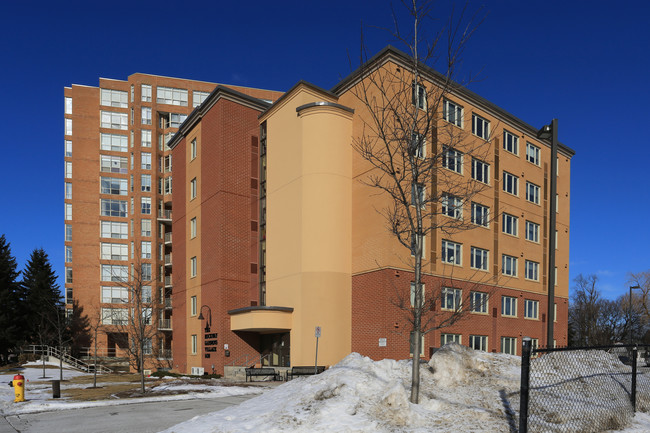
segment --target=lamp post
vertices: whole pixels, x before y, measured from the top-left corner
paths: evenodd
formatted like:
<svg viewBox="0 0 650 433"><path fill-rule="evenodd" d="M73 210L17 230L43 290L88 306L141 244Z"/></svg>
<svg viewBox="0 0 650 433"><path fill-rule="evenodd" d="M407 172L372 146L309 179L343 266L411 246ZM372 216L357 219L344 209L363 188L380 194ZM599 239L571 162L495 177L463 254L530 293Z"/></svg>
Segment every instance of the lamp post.
<svg viewBox="0 0 650 433"><path fill-rule="evenodd" d="M205 332L208 333L210 332L211 324L211 311L210 307L206 305L202 305L200 311L200 313L197 319L200 320L204 320L205 318L202 313L203 309L203 308L207 308L209 314L205 329Z"/></svg>
<svg viewBox="0 0 650 433"><path fill-rule="evenodd" d="M549 239L548 246L548 291L547 326L547 347L553 347L554 337L555 304L554 300L555 282L555 255L556 209L557 181L557 160L558 138L558 119L552 119L551 124L543 126L537 133L538 139L551 139L550 185L549 208L549 231L548 235Z"/></svg>
<svg viewBox="0 0 650 433"><path fill-rule="evenodd" d="M642 288L638 285L634 286L630 286L629 289L629 319L630 323L629 332L629 342L630 346L633 342L632 335L632 290L635 289L640 289Z"/></svg>

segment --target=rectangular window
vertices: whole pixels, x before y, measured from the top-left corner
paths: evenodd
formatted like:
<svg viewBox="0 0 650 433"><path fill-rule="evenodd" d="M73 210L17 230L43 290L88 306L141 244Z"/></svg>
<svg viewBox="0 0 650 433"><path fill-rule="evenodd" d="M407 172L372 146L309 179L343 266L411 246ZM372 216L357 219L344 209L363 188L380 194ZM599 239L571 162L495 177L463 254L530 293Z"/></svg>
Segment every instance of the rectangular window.
<svg viewBox="0 0 650 433"><path fill-rule="evenodd" d="M519 177L505 171L503 173L503 191L507 192L516 196L518 195L518 183Z"/></svg>
<svg viewBox="0 0 650 433"><path fill-rule="evenodd" d="M196 333L195 335L194 333L192 336L191 334L191 353L192 355L196 355L197 353L197 342L198 342Z"/></svg>
<svg viewBox="0 0 650 433"><path fill-rule="evenodd" d="M163 179L164 184L164 188L163 192L165 195L170 194L172 194L172 176L170 176Z"/></svg>
<svg viewBox="0 0 650 433"><path fill-rule="evenodd" d="M149 197L141 197L141 213L144 214L151 214L151 198Z"/></svg>
<svg viewBox="0 0 650 433"><path fill-rule="evenodd" d="M442 252L441 256L442 262L455 265L461 265L461 256L462 244L446 240L442 240Z"/></svg>
<svg viewBox="0 0 650 433"><path fill-rule="evenodd" d="M188 106L188 91L185 89L172 88L159 86L157 89L157 104L164 104L180 106Z"/></svg>
<svg viewBox="0 0 650 433"><path fill-rule="evenodd" d="M445 345L450 343L454 343L461 344L461 334L454 334L442 333L441 336L441 347Z"/></svg>
<svg viewBox="0 0 650 433"><path fill-rule="evenodd" d="M472 133L477 136L485 140L489 140L489 121L473 113L472 116Z"/></svg>
<svg viewBox="0 0 650 433"><path fill-rule="evenodd" d="M503 135L503 148L507 151L516 155L518 155L518 137L508 131L504 130Z"/></svg>
<svg viewBox="0 0 650 433"><path fill-rule="evenodd" d="M124 265L113 265L101 264L101 281L125 282L128 281L129 274L128 273L128 266Z"/></svg>
<svg viewBox="0 0 650 433"><path fill-rule="evenodd" d="M72 141L70 140L66 140L64 141L65 147L65 151L64 156L67 157L72 157Z"/></svg>
<svg viewBox="0 0 650 433"><path fill-rule="evenodd" d="M191 238L195 238L197 234L197 221L196 217L195 217L190 220L190 236Z"/></svg>
<svg viewBox="0 0 650 433"><path fill-rule="evenodd" d="M72 114L72 98L70 97L64 97L65 105L64 103L65 108L64 113L67 114Z"/></svg>
<svg viewBox="0 0 650 433"><path fill-rule="evenodd" d="M127 152L128 148L128 137L125 135L104 133L100 133L100 149L106 151Z"/></svg>
<svg viewBox="0 0 650 433"><path fill-rule="evenodd" d="M147 285L143 286L142 287L142 292L141 294L142 302L146 303L150 303L152 300L152 290L151 286Z"/></svg>
<svg viewBox="0 0 650 433"><path fill-rule="evenodd" d="M417 206L419 202L421 208L425 207L426 194L424 185L419 183L413 183L411 191L411 206Z"/></svg>
<svg viewBox="0 0 650 433"><path fill-rule="evenodd" d="M128 195L128 179L115 178L101 177L100 180L100 194Z"/></svg>
<svg viewBox="0 0 650 433"><path fill-rule="evenodd" d="M419 158L425 158L426 154L426 141L425 137L421 134L417 133L413 133L410 144L411 152L415 152L415 156Z"/></svg>
<svg viewBox="0 0 650 433"><path fill-rule="evenodd" d="M176 113L169 113L169 116L160 116L161 124L161 128L179 128L182 123L186 120L187 116L188 115ZM166 142L165 144L167 144L167 140Z"/></svg>
<svg viewBox="0 0 650 433"><path fill-rule="evenodd" d="M513 236L517 236L518 232L518 217L506 213L502 213L502 232Z"/></svg>
<svg viewBox="0 0 650 433"><path fill-rule="evenodd" d="M463 154L455 149L445 146L443 146L442 163L443 167L460 174L462 174Z"/></svg>
<svg viewBox="0 0 650 433"><path fill-rule="evenodd" d="M128 260L128 244L106 243L101 243L101 260Z"/></svg>
<svg viewBox="0 0 650 433"><path fill-rule="evenodd" d="M461 289L451 288L442 288L441 293L441 308L444 310L458 311L461 309L462 293Z"/></svg>
<svg viewBox="0 0 650 433"><path fill-rule="evenodd" d="M73 283L73 271L71 267L65 267L65 283L68 284Z"/></svg>
<svg viewBox="0 0 650 433"><path fill-rule="evenodd" d="M123 108L128 108L128 92L124 91L108 89L100 89L100 105L112 107Z"/></svg>
<svg viewBox="0 0 650 433"><path fill-rule="evenodd" d="M142 129L141 132L141 147L151 147L152 145L152 131L150 130Z"/></svg>
<svg viewBox="0 0 650 433"><path fill-rule="evenodd" d="M502 316L515 317L517 316L517 298L508 296L502 296Z"/></svg>
<svg viewBox="0 0 650 433"><path fill-rule="evenodd" d="M102 221L100 222L101 230L101 237L105 238L122 239L128 239L128 223L124 222Z"/></svg>
<svg viewBox="0 0 650 433"><path fill-rule="evenodd" d="M151 102L152 100L152 86L148 84L142 84L141 87L141 101L144 102Z"/></svg>
<svg viewBox="0 0 650 433"><path fill-rule="evenodd" d="M197 154L197 142L196 138L191 141L190 154L190 159L192 160L196 158Z"/></svg>
<svg viewBox="0 0 650 433"><path fill-rule="evenodd" d="M100 126L103 128L115 129L124 130L128 130L128 113L120 113L104 111L100 112L101 121Z"/></svg>
<svg viewBox="0 0 650 433"><path fill-rule="evenodd" d="M68 203L65 203L65 220L72 220L72 204Z"/></svg>
<svg viewBox="0 0 650 433"><path fill-rule="evenodd" d="M478 203L472 202L472 223L478 225L485 227L489 227L489 207L482 205Z"/></svg>
<svg viewBox="0 0 650 433"><path fill-rule="evenodd" d="M475 350L483 351L487 351L487 342L488 338L487 336L477 335L470 335L469 338L469 347Z"/></svg>
<svg viewBox="0 0 650 433"><path fill-rule="evenodd" d="M195 178L193 178L190 183L190 199L192 199L196 198L197 194L197 179Z"/></svg>
<svg viewBox="0 0 650 433"><path fill-rule="evenodd" d="M101 216L118 217L128 217L128 201L124 200L100 199L100 212Z"/></svg>
<svg viewBox="0 0 650 433"><path fill-rule="evenodd" d="M442 214L456 219L462 219L462 201L459 197L446 193L444 193L441 200L442 210Z"/></svg>
<svg viewBox="0 0 650 433"><path fill-rule="evenodd" d="M65 246L65 262L72 262L72 247L70 246Z"/></svg>
<svg viewBox="0 0 650 433"><path fill-rule="evenodd" d="M540 187L532 183L527 181L526 184L526 199L531 202L537 204L541 203L540 202Z"/></svg>
<svg viewBox="0 0 650 433"><path fill-rule="evenodd" d="M503 275L515 277L517 276L517 259L516 257L503 254L502 257L502 271Z"/></svg>
<svg viewBox="0 0 650 433"><path fill-rule="evenodd" d="M478 313L487 314L488 308L488 294L484 292L472 291L470 294L470 307L472 313Z"/></svg>
<svg viewBox="0 0 650 433"><path fill-rule="evenodd" d="M102 308L102 324L107 325L128 325L128 309L124 308Z"/></svg>
<svg viewBox="0 0 650 433"><path fill-rule="evenodd" d="M426 90L424 86L420 84L414 82L412 85L412 102L417 108L425 110L427 109L427 103Z"/></svg>
<svg viewBox="0 0 650 433"><path fill-rule="evenodd" d="M540 228L539 224L530 221L526 221L526 240L532 241L538 243L539 241L539 232Z"/></svg>
<svg viewBox="0 0 650 433"><path fill-rule="evenodd" d="M102 286L102 303L128 303L128 288L124 287L110 286Z"/></svg>
<svg viewBox="0 0 650 433"><path fill-rule="evenodd" d="M152 111L151 107L142 107L141 110L141 124L144 125L151 125L152 123Z"/></svg>
<svg viewBox="0 0 650 433"><path fill-rule="evenodd" d="M64 126L65 124L65 135L72 135L72 119L66 118L65 121Z"/></svg>
<svg viewBox="0 0 650 433"><path fill-rule="evenodd" d="M411 245L410 252L411 250L411 255L414 256L416 251L417 245L417 237L414 233L411 236ZM421 249L423 258L424 258L426 250L426 236L422 235L422 242Z"/></svg>
<svg viewBox="0 0 650 433"><path fill-rule="evenodd" d="M151 220L149 219L141 219L141 236L146 237L150 237L152 236L151 227Z"/></svg>
<svg viewBox="0 0 650 433"><path fill-rule="evenodd" d="M526 160L538 166L540 165L540 148L528 142L527 141L526 152Z"/></svg>
<svg viewBox="0 0 650 433"><path fill-rule="evenodd" d="M102 172L119 173L124 174L128 173L128 158L124 157L112 156L104 155L100 155L100 171Z"/></svg>
<svg viewBox="0 0 650 433"><path fill-rule="evenodd" d="M515 355L517 354L516 348L517 344L517 338L515 337L501 337L501 352L506 354Z"/></svg>
<svg viewBox="0 0 650 433"><path fill-rule="evenodd" d="M413 307L415 306L415 301L416 289L415 282L411 282L410 285L410 306ZM422 302L424 302L425 296L425 284L422 283L420 284L421 288L421 296Z"/></svg>
<svg viewBox="0 0 650 433"><path fill-rule="evenodd" d="M209 92L193 91L192 94L192 107L195 108L199 105L203 103L210 93Z"/></svg>
<svg viewBox="0 0 650 433"><path fill-rule="evenodd" d="M152 258L151 249L151 242L149 241L142 241L141 244L141 257L144 259L150 259Z"/></svg>
<svg viewBox="0 0 650 433"><path fill-rule="evenodd" d="M538 319L539 307L539 301L526 299L525 302L525 318L532 319Z"/></svg>
<svg viewBox="0 0 650 433"><path fill-rule="evenodd" d="M151 190L151 175L147 174L142 174L141 177L141 191L144 192L150 192Z"/></svg>
<svg viewBox="0 0 650 433"><path fill-rule="evenodd" d="M475 247L471 247L471 268L487 271L489 266L488 257L488 250Z"/></svg>
<svg viewBox="0 0 650 433"><path fill-rule="evenodd" d="M150 263L141 263L141 279L144 281L148 281L152 280L152 264Z"/></svg>
<svg viewBox="0 0 650 433"><path fill-rule="evenodd" d="M151 170L152 165L151 154L151 153L146 152L142 152L141 155L141 169L144 170Z"/></svg>
<svg viewBox="0 0 650 433"><path fill-rule="evenodd" d="M537 281L539 280L539 263L532 261L529 260L525 260L525 278L530 280Z"/></svg>
<svg viewBox="0 0 650 433"><path fill-rule="evenodd" d="M190 274L192 278L197 276L197 257L192 257L190 260L190 266L191 274Z"/></svg>
<svg viewBox="0 0 650 433"><path fill-rule="evenodd" d="M411 331L410 336L410 356L414 356L415 348L415 333ZM424 357L424 336L422 333L420 336L420 357Z"/></svg>
<svg viewBox="0 0 650 433"><path fill-rule="evenodd" d="M72 228L70 224L65 224L65 241L72 241Z"/></svg>
<svg viewBox="0 0 650 433"><path fill-rule="evenodd" d="M196 316L197 314L197 298L196 296L192 296L190 306L191 310L190 312L191 316Z"/></svg>
<svg viewBox="0 0 650 433"><path fill-rule="evenodd" d="M457 126L462 128L463 116L463 107L455 103L445 99L443 102L443 116L444 120Z"/></svg>
<svg viewBox="0 0 650 433"><path fill-rule="evenodd" d="M65 199L72 199L72 183L68 182L65 182ZM557 246L557 241L556 244ZM557 236L556 237L557 239Z"/></svg>
<svg viewBox="0 0 650 433"><path fill-rule="evenodd" d="M72 178L72 162L68 161L65 161L65 178Z"/></svg>
<svg viewBox="0 0 650 433"><path fill-rule="evenodd" d="M489 184L489 164L486 163L478 159L474 158L472 160L472 177L473 179L486 184Z"/></svg>

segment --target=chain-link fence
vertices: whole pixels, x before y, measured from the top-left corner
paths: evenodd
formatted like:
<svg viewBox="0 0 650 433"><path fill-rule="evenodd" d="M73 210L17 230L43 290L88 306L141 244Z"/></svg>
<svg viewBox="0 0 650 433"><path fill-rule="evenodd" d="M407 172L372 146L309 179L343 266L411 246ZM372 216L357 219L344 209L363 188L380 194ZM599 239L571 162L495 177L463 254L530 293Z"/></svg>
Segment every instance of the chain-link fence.
<svg viewBox="0 0 650 433"><path fill-rule="evenodd" d="M640 345L624 345L574 348L530 348L530 339L524 339L522 354L522 367L519 433L555 432L568 433L587 432L592 433L621 428L630 423L636 410L645 412L650 410L650 367L646 366L646 354L650 346Z"/></svg>

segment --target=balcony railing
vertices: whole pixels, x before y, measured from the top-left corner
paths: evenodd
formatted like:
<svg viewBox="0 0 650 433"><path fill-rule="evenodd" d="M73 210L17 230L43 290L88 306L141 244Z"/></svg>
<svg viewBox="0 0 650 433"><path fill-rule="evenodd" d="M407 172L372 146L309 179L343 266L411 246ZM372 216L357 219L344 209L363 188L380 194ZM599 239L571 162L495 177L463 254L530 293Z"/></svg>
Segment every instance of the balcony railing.
<svg viewBox="0 0 650 433"><path fill-rule="evenodd" d="M172 232L166 232L164 235L164 242L167 244L172 242Z"/></svg>
<svg viewBox="0 0 650 433"><path fill-rule="evenodd" d="M168 253L170 254L165 254L164 259L165 265L167 266L171 266L172 264L172 253Z"/></svg>
<svg viewBox="0 0 650 433"><path fill-rule="evenodd" d="M172 218L172 213L171 209L160 209L158 214L158 218L160 219L167 220L171 220Z"/></svg>
<svg viewBox="0 0 650 433"><path fill-rule="evenodd" d="M171 309L172 307L172 301L171 297L168 297L164 299L164 307L167 309Z"/></svg>
<svg viewBox="0 0 650 433"><path fill-rule="evenodd" d="M172 353L171 349L162 349L159 351L158 358L161 359L172 359Z"/></svg>
<svg viewBox="0 0 650 433"><path fill-rule="evenodd" d="M172 329L171 324L171 319L160 319L158 323L158 329L161 330L170 330Z"/></svg>
<svg viewBox="0 0 650 433"><path fill-rule="evenodd" d="M172 276L170 275L166 275L164 278L164 283L165 287L171 287L172 285Z"/></svg>

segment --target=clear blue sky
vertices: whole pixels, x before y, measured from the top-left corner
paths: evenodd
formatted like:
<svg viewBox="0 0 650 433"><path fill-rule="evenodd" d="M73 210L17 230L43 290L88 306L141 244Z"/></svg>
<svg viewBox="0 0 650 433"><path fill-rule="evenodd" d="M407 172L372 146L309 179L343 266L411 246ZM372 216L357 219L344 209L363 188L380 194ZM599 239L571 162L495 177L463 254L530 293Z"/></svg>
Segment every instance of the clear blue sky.
<svg viewBox="0 0 650 433"><path fill-rule="evenodd" d="M5 233L22 269L33 249L41 246L48 252L63 287L63 88L73 83L98 86L98 77L125 79L130 73L139 72L286 91L301 78L328 89L351 71L348 54L357 67L361 25L391 27L390 3L382 0L281 1L133 2L5 2L0 19L0 87L4 102L0 106L5 128L1 136L3 169L0 178L7 188L0 210L0 233ZM555 117L559 119L559 139L577 151L572 163L571 208L571 279L580 273L598 273L604 295L611 298L627 290L627 272L650 270L650 229L646 222L650 209L649 180L650 145L646 128L650 122L650 59L650 3L643 1L512 1L491 1L482 9L489 14L465 50L462 74L480 71L480 79L469 88L534 126L541 126ZM390 43L404 49L383 30L368 28L365 35L371 55ZM432 27L448 18L451 2L440 1ZM469 10L477 10L482 2L470 1Z"/></svg>

